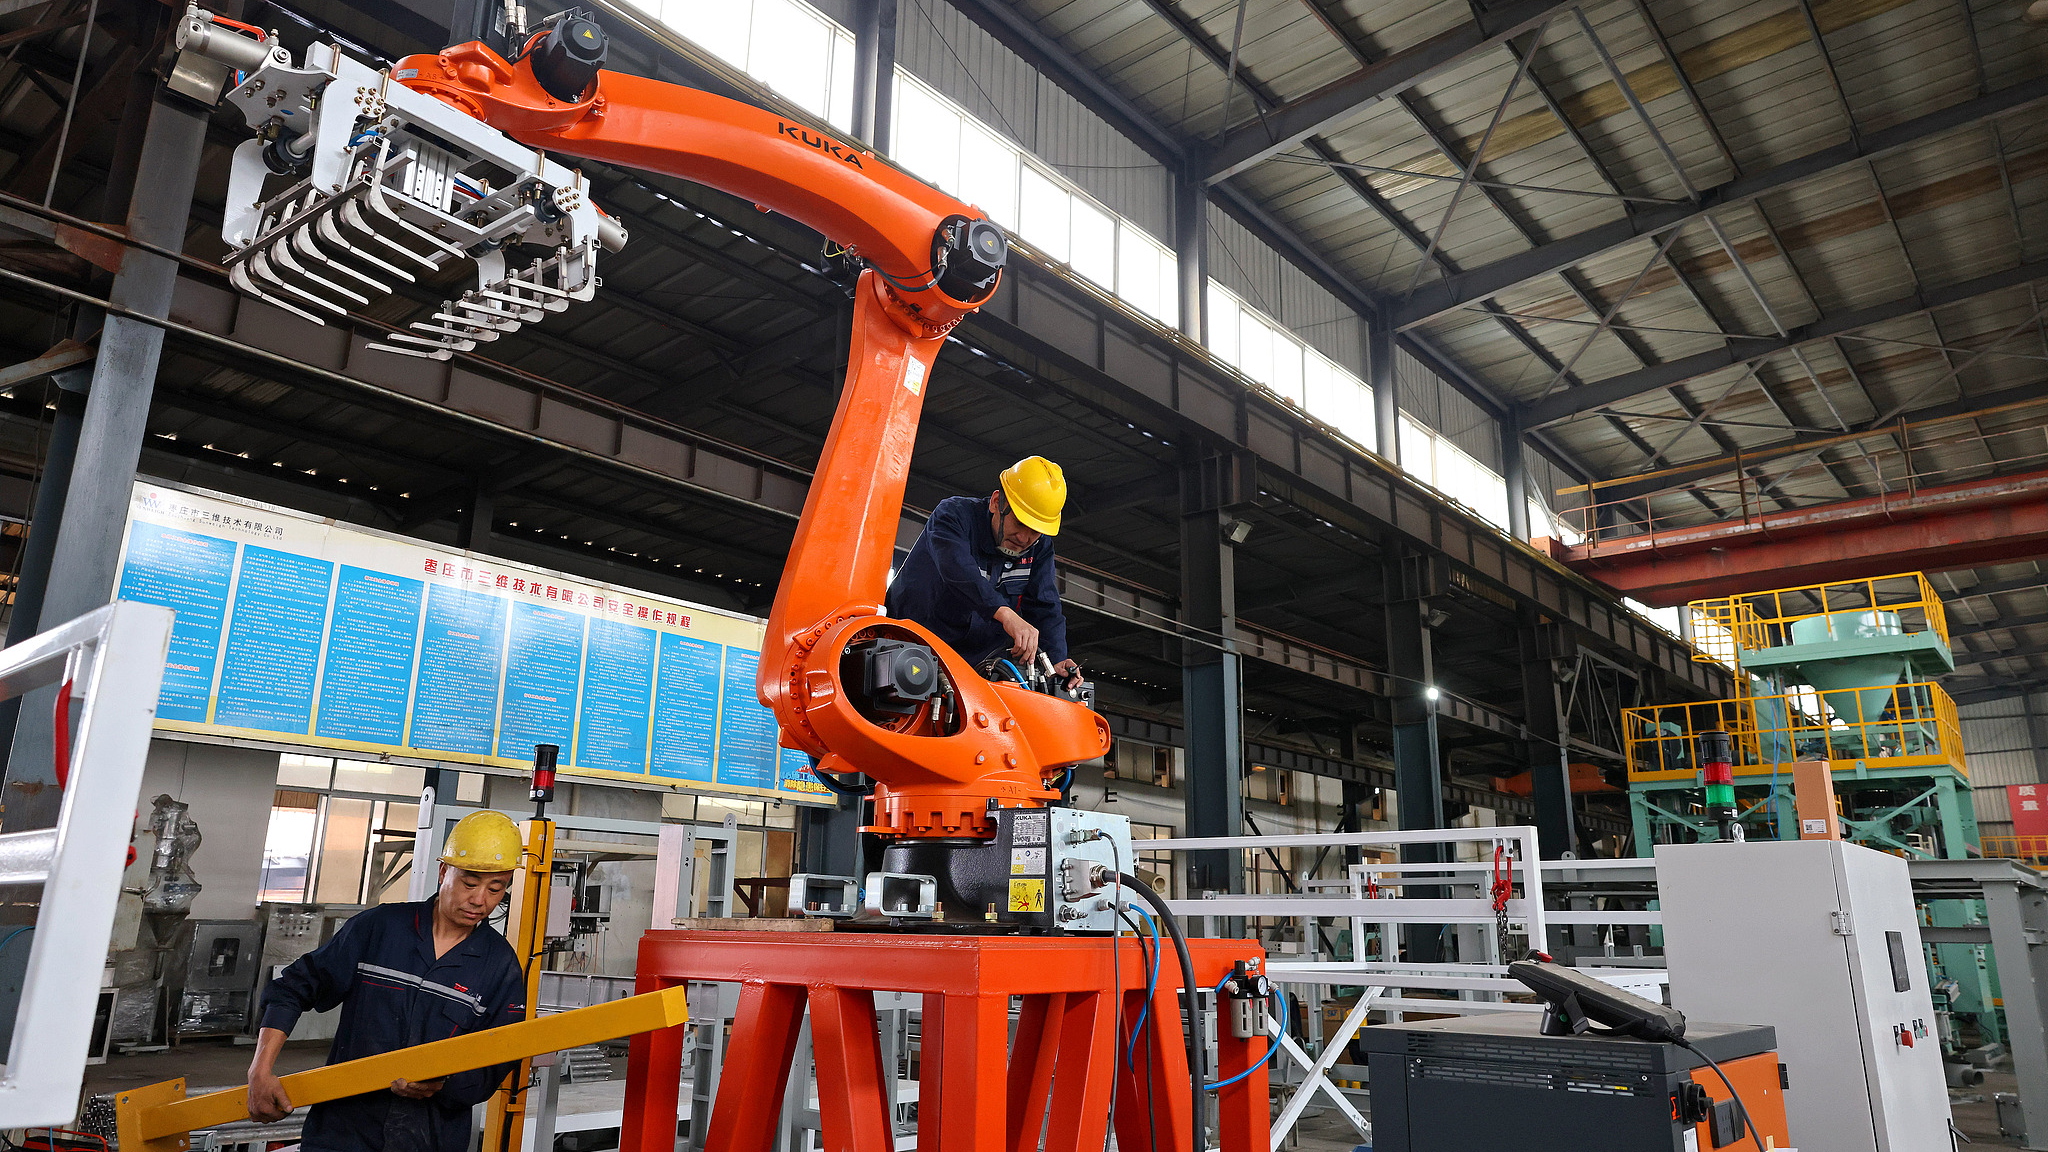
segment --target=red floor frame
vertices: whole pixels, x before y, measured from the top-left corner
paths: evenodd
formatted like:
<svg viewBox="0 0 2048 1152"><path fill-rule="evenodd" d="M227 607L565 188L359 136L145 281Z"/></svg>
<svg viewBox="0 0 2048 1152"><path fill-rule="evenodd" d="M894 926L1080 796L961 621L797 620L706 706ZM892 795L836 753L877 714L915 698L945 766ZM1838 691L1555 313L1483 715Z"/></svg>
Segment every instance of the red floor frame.
<svg viewBox="0 0 2048 1152"><path fill-rule="evenodd" d="M668 930L643 934L636 987L643 993L691 980L739 981L742 988L705 1152L771 1152L804 1007L811 1011L825 1152L893 1152L872 991L904 991L924 994L918 1152L1037 1152L1042 1131L1046 1152L1088 1152L1102 1148L1112 1100L1120 1148L1180 1152L1192 1145L1188 1074L1178 1001L1178 967L1169 944L1137 1051L1138 1073L1115 1058L1108 937L1039 938L866 932L802 933ZM674 1152L684 1026L634 1037L629 1056L620 1152ZM1211 1124L1223 1152L1268 1152L1268 1080L1264 1066L1219 1093ZM1253 940L1190 940L1197 980L1212 988L1238 960L1264 960ZM1127 1032L1142 1005L1146 974L1137 942L1126 936L1118 948ZM1224 1027L1218 1056L1223 1079L1265 1056L1267 1040L1233 1040ZM1014 1046L1008 1040L1010 997L1024 998Z"/></svg>

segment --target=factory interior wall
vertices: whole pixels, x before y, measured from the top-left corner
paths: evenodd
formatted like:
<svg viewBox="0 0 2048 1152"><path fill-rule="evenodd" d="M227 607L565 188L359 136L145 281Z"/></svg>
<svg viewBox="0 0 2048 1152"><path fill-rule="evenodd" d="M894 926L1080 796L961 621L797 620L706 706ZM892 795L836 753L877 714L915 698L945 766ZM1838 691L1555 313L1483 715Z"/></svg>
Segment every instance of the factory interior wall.
<svg viewBox="0 0 2048 1152"><path fill-rule="evenodd" d="M553 967L561 970L623 976L634 974L640 935L651 926L655 864L652 859L602 862L592 868L591 879L607 888L610 900L610 920L597 936L583 941L577 956L557 957ZM563 781L557 786L554 814L657 823L663 820L663 798L667 791ZM487 776L484 781L486 806L516 813L530 808L527 780L518 777ZM624 836L579 830L572 833L578 841L631 840Z"/></svg>
<svg viewBox="0 0 2048 1152"><path fill-rule="evenodd" d="M140 796L138 824L145 827L153 799L163 793L189 805L189 816L198 823L203 840L190 863L202 887L190 910L194 919L246 919L252 917L261 883L265 841L278 777L279 755L274 751L156 738L150 744Z"/></svg>
<svg viewBox="0 0 2048 1152"><path fill-rule="evenodd" d="M655 862L650 859L600 862L592 870L591 879L603 884L609 894L610 919L594 940L584 942L585 960L579 965L572 961L564 967L606 975L633 975L641 934L651 926ZM572 815L658 823L662 818L662 794L653 791L578 783L559 789L558 798L566 799L562 809ZM578 832L578 839L601 840L612 838L602 833Z"/></svg>

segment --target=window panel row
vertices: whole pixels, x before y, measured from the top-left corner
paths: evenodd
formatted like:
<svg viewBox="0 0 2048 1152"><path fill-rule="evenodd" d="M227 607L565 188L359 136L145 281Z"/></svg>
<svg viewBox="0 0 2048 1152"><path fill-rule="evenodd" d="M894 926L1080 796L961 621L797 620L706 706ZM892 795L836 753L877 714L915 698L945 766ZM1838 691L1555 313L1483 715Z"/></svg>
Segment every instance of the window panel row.
<svg viewBox="0 0 2048 1152"><path fill-rule="evenodd" d="M1305 344L1282 326L1211 280L1207 289L1210 352L1304 411L1372 451L1379 450L1371 389L1364 382Z"/></svg>

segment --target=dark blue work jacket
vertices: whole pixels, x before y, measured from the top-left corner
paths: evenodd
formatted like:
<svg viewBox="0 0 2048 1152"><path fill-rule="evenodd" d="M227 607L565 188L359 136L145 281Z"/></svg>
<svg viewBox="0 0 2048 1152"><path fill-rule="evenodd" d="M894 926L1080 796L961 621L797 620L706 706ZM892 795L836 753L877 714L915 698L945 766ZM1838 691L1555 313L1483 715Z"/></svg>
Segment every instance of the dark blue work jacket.
<svg viewBox="0 0 2048 1152"><path fill-rule="evenodd" d="M342 1010L329 1057L330 1065L524 1019L524 983L515 949L496 930L482 925L438 959L433 952L433 901L371 907L348 920L330 941L289 965L268 987L261 1005L261 1026L289 1032L303 1011ZM444 1087L428 1100L410 1100L385 1089L311 1106L301 1139L306 1152L464 1152L469 1143L472 1107L488 1098L517 1066L509 1063L447 1077Z"/></svg>
<svg viewBox="0 0 2048 1152"><path fill-rule="evenodd" d="M1006 632L992 617L997 609L1008 606L1039 630L1039 648L1056 664L1068 659L1066 627L1056 582L1053 537L1042 536L1019 558L1003 555L993 530L987 497L961 497L941 500L898 571L886 597L888 614L924 624L973 664L1011 646Z"/></svg>

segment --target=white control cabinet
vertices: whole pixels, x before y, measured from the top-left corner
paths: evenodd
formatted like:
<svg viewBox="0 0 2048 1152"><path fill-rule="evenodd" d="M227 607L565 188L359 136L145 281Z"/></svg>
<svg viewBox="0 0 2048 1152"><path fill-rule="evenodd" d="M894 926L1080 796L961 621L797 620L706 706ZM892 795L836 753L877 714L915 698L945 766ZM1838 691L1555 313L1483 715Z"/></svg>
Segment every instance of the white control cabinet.
<svg viewBox="0 0 2048 1152"><path fill-rule="evenodd" d="M1899 858L1838 840L1660 845L1655 855L1673 1007L1700 1019L1774 1025L1790 1083L1785 1098L1791 1139L1800 1152L1934 1152L1950 1148L1949 1107L1922 944L1906 864Z"/></svg>

